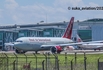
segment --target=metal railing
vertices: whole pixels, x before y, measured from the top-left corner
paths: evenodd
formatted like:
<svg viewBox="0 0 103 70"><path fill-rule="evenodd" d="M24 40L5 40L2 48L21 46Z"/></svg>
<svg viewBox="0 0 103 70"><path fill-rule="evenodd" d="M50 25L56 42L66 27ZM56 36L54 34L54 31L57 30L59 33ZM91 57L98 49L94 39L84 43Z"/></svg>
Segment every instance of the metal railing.
<svg viewBox="0 0 103 70"><path fill-rule="evenodd" d="M74 55L73 58L70 58L71 55L69 54L66 52L67 53L60 55L64 57L59 57L60 54L52 54L48 53L44 54L39 54L39 55L34 53L30 54L14 54L16 53L10 54L4 53L0 54L1 55L0 58L0 70L103 70L101 69L101 65L103 62L99 59L101 59L101 57L96 60L94 61L96 62L90 63L89 60L91 60L87 57L85 52L84 51L84 56L82 57L78 57L76 52L73 54L72 55ZM77 58L82 58L81 61L83 62L77 62L81 60Z"/></svg>

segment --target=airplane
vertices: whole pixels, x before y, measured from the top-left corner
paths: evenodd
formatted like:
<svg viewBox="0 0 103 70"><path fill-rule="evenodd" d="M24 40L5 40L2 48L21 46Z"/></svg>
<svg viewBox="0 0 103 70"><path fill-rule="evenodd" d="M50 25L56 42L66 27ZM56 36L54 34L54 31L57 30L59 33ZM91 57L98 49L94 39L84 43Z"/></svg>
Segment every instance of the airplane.
<svg viewBox="0 0 103 70"><path fill-rule="evenodd" d="M73 25L74 21L74 17L72 17L69 23L68 24L68 25L64 34L62 37L21 37L17 39L14 43L15 52L19 54L20 53L24 53L28 51L35 51L36 54L38 51L46 50L49 50L53 53L60 53L63 49L65 47L70 46L66 44L71 43L73 43L73 40L71 38Z"/></svg>
<svg viewBox="0 0 103 70"><path fill-rule="evenodd" d="M61 53L59 52L63 51L64 48L70 46L71 47L72 45L72 47L76 45L87 44L91 42L83 42L75 43L71 38L73 25L74 21L74 17L72 17L69 23L68 24L68 25L64 34L62 37L21 37L16 40L13 44L14 44L15 52L19 54L20 53L26 53L28 51L35 51L36 54L38 51L42 51L49 50L53 53ZM99 42L103 42L103 41L92 41L91 43Z"/></svg>
<svg viewBox="0 0 103 70"><path fill-rule="evenodd" d="M99 42L95 43L97 42L93 43L89 43L81 44L77 45L79 48L84 49L92 49L96 51L97 50L101 51L99 50L103 49L103 42L101 41L102 42ZM83 42L79 35L77 33L77 42L82 42L83 43Z"/></svg>

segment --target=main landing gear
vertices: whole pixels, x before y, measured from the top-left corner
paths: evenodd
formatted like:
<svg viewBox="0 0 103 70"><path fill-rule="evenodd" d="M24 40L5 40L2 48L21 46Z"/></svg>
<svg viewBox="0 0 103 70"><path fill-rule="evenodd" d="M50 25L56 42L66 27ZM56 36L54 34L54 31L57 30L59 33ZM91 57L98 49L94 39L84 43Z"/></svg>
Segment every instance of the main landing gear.
<svg viewBox="0 0 103 70"><path fill-rule="evenodd" d="M36 54L38 54L38 51L35 51Z"/></svg>
<svg viewBox="0 0 103 70"><path fill-rule="evenodd" d="M18 54L23 54L27 52L22 50L17 50L16 48L15 52Z"/></svg>

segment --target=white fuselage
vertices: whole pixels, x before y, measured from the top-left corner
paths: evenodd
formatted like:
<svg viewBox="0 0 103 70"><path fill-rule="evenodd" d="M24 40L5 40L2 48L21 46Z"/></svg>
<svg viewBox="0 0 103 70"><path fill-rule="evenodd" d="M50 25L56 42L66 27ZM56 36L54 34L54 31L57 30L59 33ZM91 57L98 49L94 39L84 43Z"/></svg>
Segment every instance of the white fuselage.
<svg viewBox="0 0 103 70"><path fill-rule="evenodd" d="M99 48L103 47L103 43L88 43L90 44L87 44L77 45L82 48L93 49Z"/></svg>
<svg viewBox="0 0 103 70"><path fill-rule="evenodd" d="M43 45L49 46L47 45L52 46L62 44L66 44L74 42L73 41L69 39L60 37L21 37L23 38L18 38L14 44L14 48L27 51L33 51L46 50L50 50L50 47L46 48L46 46L44 49L40 47Z"/></svg>

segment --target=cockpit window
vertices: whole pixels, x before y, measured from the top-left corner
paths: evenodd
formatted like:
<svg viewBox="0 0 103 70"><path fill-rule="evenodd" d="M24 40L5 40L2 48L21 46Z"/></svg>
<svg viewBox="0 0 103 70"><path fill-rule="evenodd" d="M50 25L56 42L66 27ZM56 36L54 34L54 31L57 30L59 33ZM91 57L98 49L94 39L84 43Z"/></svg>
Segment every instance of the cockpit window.
<svg viewBox="0 0 103 70"><path fill-rule="evenodd" d="M17 42L22 42L24 41L18 40L14 41Z"/></svg>

